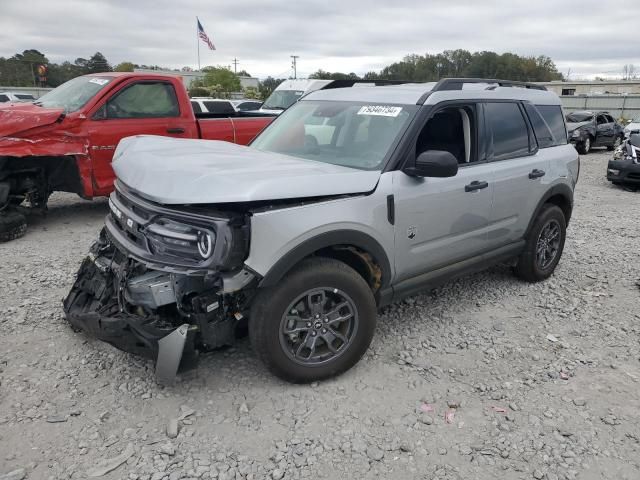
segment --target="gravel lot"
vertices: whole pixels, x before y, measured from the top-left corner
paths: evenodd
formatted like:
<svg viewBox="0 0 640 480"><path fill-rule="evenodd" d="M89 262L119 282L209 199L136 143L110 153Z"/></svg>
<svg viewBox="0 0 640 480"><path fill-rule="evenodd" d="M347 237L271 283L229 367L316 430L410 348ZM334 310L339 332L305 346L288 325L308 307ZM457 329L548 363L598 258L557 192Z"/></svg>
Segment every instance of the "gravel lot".
<svg viewBox="0 0 640 480"><path fill-rule="evenodd" d="M379 326L372 347L357 367L336 379L307 386L291 386L267 374L244 339L235 348L204 356L197 370L186 373L172 389L155 385L152 364L70 330L62 315L61 302L82 259L100 229L107 207L105 199L90 203L69 195L54 195L48 217L34 219L26 237L0 247L0 479L60 479L96 477L112 467L101 479L175 479L188 478L249 479L345 478L398 479L640 479L640 386L639 229L640 195L611 186L604 177L608 153L600 152L583 157L576 204L563 257L554 278L534 286L517 281L504 265L388 307L379 315Z"/></svg>

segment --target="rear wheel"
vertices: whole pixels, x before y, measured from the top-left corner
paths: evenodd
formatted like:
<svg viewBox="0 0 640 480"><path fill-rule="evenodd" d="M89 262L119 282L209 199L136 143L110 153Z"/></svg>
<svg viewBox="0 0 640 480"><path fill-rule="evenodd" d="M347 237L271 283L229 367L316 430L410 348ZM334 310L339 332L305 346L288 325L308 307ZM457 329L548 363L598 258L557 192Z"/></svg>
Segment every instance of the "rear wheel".
<svg viewBox="0 0 640 480"><path fill-rule="evenodd" d="M363 278L349 266L337 260L326 258L314 258L303 262L274 287L263 290L254 298L249 321L249 335L253 348L266 365L276 376L295 383L306 383L338 375L355 365L366 351L374 334L377 314L375 301L370 288Z"/></svg>
<svg viewBox="0 0 640 480"><path fill-rule="evenodd" d="M563 251L566 235L566 220L563 212L557 205L545 204L526 238L525 249L519 258L515 271L519 277L529 282L535 282L543 280L552 275L559 261Z"/></svg>
<svg viewBox="0 0 640 480"><path fill-rule="evenodd" d="M0 242L5 242L22 237L26 233L27 225L25 216L18 212L12 209L0 211Z"/></svg>
<svg viewBox="0 0 640 480"><path fill-rule="evenodd" d="M585 140L582 143L578 144L578 152L583 155L588 154L591 149L592 142L591 141L591 137L587 136Z"/></svg>

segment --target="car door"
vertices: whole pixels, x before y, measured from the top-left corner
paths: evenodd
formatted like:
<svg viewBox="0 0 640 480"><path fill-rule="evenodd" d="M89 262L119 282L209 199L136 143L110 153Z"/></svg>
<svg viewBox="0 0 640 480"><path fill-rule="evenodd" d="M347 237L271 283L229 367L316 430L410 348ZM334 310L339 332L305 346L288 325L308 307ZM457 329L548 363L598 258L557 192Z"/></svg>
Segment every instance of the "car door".
<svg viewBox="0 0 640 480"><path fill-rule="evenodd" d="M479 117L476 105L467 103L450 105L441 108L428 118L415 141L415 147L410 155L416 156L425 150L448 150L459 159L459 171L453 178L422 178L410 176L401 171L393 171L393 186L395 209L395 253L396 281L401 281L478 255L486 250L488 218L490 214L493 191L491 165L484 161L478 142Z"/></svg>
<svg viewBox="0 0 640 480"><path fill-rule="evenodd" d="M181 137L192 137L194 127L192 112L181 112L174 87L169 81L136 81L126 84L97 106L91 114L91 119L88 123L89 151L91 158L95 195L102 195L111 191L115 176L111 164L114 151L119 141L125 137L142 134Z"/></svg>
<svg viewBox="0 0 640 480"><path fill-rule="evenodd" d="M602 114L598 114L596 117L596 137L595 146L605 146L613 144L613 124L608 121L606 115Z"/></svg>
<svg viewBox="0 0 640 480"><path fill-rule="evenodd" d="M493 249L502 247L521 239L527 227L533 211L544 192L549 168L548 157L539 152L537 141L528 119L530 114L538 124L547 125L533 105L525 105L515 102L488 102L483 105L488 137L488 159L493 168L491 181L494 186L493 195L493 204L488 227L488 248ZM553 137L547 126L544 135L540 133L540 142L552 143Z"/></svg>

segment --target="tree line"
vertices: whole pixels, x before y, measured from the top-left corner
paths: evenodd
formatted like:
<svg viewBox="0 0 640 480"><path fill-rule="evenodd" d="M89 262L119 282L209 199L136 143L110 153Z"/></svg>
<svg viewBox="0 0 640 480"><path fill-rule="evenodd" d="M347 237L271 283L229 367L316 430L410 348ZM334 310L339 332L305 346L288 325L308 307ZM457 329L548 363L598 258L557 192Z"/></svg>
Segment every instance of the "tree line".
<svg viewBox="0 0 640 480"><path fill-rule="evenodd" d="M330 72L321 69L308 76L313 79L358 79L371 80L384 79L420 82L435 81L447 77L478 77L525 81L541 81L562 80L563 76L557 69L552 59L546 56L522 56L511 53L500 54L490 51L472 52L460 49L443 51L437 54L407 55L401 61L390 64L379 71L371 71L361 76L354 73ZM77 76L108 71L132 71L137 68L172 70L153 65L139 65L128 61L112 66L101 52L97 52L88 58L77 58L73 62L67 61L57 64L49 61L45 55L37 50L29 49L8 58L0 57L0 86L40 86L55 87ZM251 76L245 70L235 74L224 66L202 68L205 76L192 84L190 93L194 96L223 96L241 90L238 76ZM269 77L260 82L259 88L245 91L247 97L264 99L285 79ZM47 66L46 76L42 76L41 65ZM184 66L182 70L172 69L178 73L192 70Z"/></svg>

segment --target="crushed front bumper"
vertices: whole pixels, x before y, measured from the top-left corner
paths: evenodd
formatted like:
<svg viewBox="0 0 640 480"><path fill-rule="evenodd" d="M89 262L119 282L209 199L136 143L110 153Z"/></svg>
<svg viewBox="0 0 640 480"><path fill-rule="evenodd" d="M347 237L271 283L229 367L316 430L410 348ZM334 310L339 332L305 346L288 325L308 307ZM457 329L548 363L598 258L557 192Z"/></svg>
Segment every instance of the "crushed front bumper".
<svg viewBox="0 0 640 480"><path fill-rule="evenodd" d="M71 325L98 339L106 342L121 350L154 360L156 364L156 374L160 381L171 381L179 369L185 370L196 365L197 353L195 348L196 326L187 324L176 326L155 316L127 313L120 307L117 292L119 282L103 257L94 258L90 256L83 261L74 284L63 304L67 319Z"/></svg>
<svg viewBox="0 0 640 480"><path fill-rule="evenodd" d="M63 304L67 320L74 327L121 350L155 360L157 379L163 383L170 383L178 371L195 367L199 351L232 344L235 339L235 324L218 304L216 295L206 292L196 293L190 292L190 312L181 314L176 302L156 309L135 305L128 300L127 287L132 268L136 263L114 248L104 234L92 248L91 254L82 262L75 282Z"/></svg>

